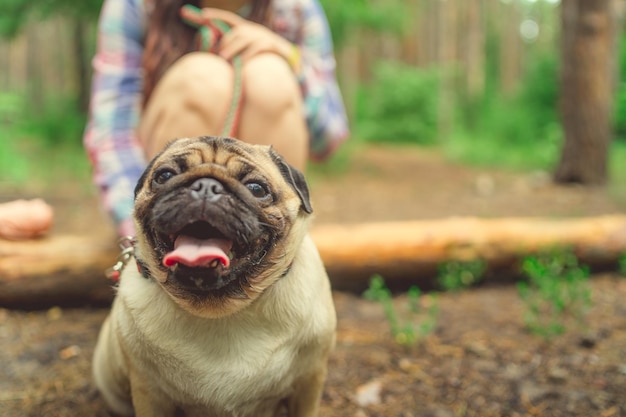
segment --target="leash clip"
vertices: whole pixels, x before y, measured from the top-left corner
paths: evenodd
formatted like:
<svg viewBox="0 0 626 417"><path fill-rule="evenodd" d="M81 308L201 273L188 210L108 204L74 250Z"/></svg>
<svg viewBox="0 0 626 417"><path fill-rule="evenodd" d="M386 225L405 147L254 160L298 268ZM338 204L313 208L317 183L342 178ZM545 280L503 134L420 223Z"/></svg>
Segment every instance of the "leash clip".
<svg viewBox="0 0 626 417"><path fill-rule="evenodd" d="M130 259L134 256L134 249L135 239L131 236L126 236L118 239L118 244L122 252L118 256L115 265L105 271L106 277L116 283L119 281L122 272L125 267Z"/></svg>

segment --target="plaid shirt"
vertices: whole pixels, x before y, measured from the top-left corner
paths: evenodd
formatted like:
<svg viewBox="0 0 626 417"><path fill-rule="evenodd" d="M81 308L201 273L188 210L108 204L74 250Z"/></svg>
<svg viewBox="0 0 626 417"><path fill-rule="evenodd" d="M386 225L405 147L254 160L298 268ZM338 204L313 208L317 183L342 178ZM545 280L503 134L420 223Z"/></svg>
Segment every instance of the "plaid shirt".
<svg viewBox="0 0 626 417"><path fill-rule="evenodd" d="M142 95L142 57L147 18L144 0L105 0L99 22L97 51L93 63L94 72L91 97L89 121L84 136L84 143L94 170L94 180L99 188L104 205L121 231L130 230L134 187L146 165L144 154L136 134L140 116ZM317 0L273 0L270 26L274 31L299 47L301 51L302 69L298 77L304 99L305 115L310 135L310 153L313 158L321 159L330 154L349 134L347 120L343 103L335 78L335 65L329 28L323 11Z"/></svg>

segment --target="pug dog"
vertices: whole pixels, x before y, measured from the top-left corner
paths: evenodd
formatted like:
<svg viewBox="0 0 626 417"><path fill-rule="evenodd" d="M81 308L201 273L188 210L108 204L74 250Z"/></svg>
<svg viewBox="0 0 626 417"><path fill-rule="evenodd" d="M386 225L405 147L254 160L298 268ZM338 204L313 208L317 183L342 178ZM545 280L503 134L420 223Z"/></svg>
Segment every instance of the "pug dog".
<svg viewBox="0 0 626 417"><path fill-rule="evenodd" d="M312 209L304 175L286 163L271 147L247 144L232 138L201 137L176 139L151 161L136 186L134 217L137 235L134 253L138 268L127 266L122 272L112 308L100 331L94 355L93 372L95 384L111 412L119 416L258 417L285 415L292 417L317 416L328 360L335 339L336 317L328 278L317 250L307 231Z"/></svg>

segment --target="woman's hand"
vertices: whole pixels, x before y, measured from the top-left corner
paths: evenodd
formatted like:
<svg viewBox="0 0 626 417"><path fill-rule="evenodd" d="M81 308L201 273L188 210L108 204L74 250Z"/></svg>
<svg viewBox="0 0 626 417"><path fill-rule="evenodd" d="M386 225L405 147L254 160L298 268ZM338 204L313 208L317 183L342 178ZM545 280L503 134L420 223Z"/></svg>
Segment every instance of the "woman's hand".
<svg viewBox="0 0 626 417"><path fill-rule="evenodd" d="M224 35L220 43L218 54L223 58L229 61L233 59L236 55L240 55L244 62L261 53L274 53L283 57L293 67L293 59L295 46L263 25L249 21L232 12L213 8L203 8L200 15L185 8L181 8L181 17L200 25L207 24L213 19L221 20L230 26L231 30Z"/></svg>

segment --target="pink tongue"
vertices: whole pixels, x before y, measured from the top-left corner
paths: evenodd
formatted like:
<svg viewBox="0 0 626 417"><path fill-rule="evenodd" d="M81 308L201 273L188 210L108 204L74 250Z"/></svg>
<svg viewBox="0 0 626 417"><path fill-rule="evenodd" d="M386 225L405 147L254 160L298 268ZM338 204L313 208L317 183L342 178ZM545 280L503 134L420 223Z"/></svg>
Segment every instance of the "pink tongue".
<svg viewBox="0 0 626 417"><path fill-rule="evenodd" d="M168 268L180 263L192 267L205 267L210 266L216 259L225 267L230 266L230 260L226 253L232 248L232 244L231 240L214 238L210 239L199 239L189 236L181 235L176 240L174 245L175 247L173 251L165 255L162 263Z"/></svg>

